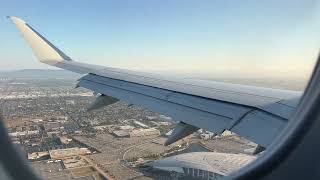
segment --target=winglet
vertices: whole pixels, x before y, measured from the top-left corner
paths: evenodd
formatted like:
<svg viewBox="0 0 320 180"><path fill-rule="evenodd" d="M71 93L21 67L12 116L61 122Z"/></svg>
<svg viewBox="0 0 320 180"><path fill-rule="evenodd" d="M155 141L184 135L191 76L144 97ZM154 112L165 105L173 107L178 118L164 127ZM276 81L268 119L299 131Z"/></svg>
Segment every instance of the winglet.
<svg viewBox="0 0 320 180"><path fill-rule="evenodd" d="M71 62L71 58L66 55L60 50L57 48L40 34L29 25L21 19L17 17L13 16L8 16L9 19L14 23L17 28L21 33L28 44L29 44L33 51L35 55L39 60L40 61L48 64L53 65L58 62L66 60Z"/></svg>

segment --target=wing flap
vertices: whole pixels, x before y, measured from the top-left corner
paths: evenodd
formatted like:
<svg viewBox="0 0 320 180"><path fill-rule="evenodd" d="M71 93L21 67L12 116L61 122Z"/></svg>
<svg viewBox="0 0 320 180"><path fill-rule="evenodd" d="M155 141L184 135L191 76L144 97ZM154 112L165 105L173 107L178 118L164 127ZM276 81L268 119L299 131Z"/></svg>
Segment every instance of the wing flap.
<svg viewBox="0 0 320 180"><path fill-rule="evenodd" d="M266 112L261 111L257 110L254 110L250 112L231 128L229 130L246 138L264 147L267 147L277 136L285 127L288 121L287 119L284 119Z"/></svg>
<svg viewBox="0 0 320 180"><path fill-rule="evenodd" d="M206 128L209 124L213 124L210 128L211 131L219 133L222 133L227 126L231 123L232 119L224 116L203 111L179 104L173 103L161 98L159 98L128 90L130 88L130 84L127 85L128 89L119 88L114 86L111 84L98 83L94 81L87 80L84 78L79 81L78 85L96 92L117 98L126 102L132 104L138 105L163 114L169 115L176 120L185 122L189 124L197 124L197 127ZM89 76L94 76L93 74Z"/></svg>

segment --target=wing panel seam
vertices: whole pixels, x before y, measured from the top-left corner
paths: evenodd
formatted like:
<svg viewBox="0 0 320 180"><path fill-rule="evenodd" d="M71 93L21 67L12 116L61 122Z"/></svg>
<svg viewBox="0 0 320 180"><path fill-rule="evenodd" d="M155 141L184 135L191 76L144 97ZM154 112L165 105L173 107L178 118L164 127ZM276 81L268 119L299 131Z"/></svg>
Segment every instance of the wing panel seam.
<svg viewBox="0 0 320 180"><path fill-rule="evenodd" d="M203 112L211 114L225 118L232 120L232 118L218 114L211 112L196 108L189 106L184 105L179 103L174 102L164 99L161 98L148 95L138 92L132 91L127 89L121 88L114 86L108 85L101 83L97 82L84 79L82 80L85 81L89 81L87 82L95 83L99 84L103 86L107 86L119 89L130 92L139 94L145 96L153 98L171 103L182 106L197 110Z"/></svg>

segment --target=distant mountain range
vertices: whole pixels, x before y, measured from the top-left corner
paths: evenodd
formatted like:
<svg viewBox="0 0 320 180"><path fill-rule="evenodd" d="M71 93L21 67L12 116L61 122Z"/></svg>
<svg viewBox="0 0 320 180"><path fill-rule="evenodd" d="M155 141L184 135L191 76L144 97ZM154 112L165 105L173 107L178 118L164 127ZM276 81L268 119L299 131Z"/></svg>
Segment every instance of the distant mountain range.
<svg viewBox="0 0 320 180"><path fill-rule="evenodd" d="M0 71L0 78L63 78L67 79L69 78L73 79L81 77L81 75L69 71L63 70L54 70L36 69L22 69L24 70L6 71Z"/></svg>

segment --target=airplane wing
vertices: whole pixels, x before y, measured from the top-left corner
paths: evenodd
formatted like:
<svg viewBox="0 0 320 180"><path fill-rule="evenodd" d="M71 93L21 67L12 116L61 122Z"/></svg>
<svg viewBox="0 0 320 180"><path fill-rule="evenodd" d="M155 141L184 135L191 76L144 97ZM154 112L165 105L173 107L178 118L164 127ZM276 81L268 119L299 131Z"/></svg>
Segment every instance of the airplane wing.
<svg viewBox="0 0 320 180"><path fill-rule="evenodd" d="M101 95L91 104L88 110L96 109L113 103L119 100L122 100L132 104L138 105L169 116L175 120L180 121L167 141L166 144L172 143L184 137L201 128L215 133L220 134L227 130L234 132L266 148L277 136L286 125L297 106L302 93L296 91L280 90L218 82L189 80L162 76L146 73L82 63L73 60L47 40L27 23L16 17L9 17L16 26L32 49L39 61L57 67L85 75L79 81L77 85L91 90Z"/></svg>

